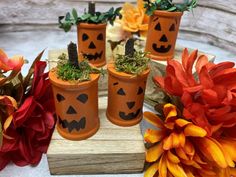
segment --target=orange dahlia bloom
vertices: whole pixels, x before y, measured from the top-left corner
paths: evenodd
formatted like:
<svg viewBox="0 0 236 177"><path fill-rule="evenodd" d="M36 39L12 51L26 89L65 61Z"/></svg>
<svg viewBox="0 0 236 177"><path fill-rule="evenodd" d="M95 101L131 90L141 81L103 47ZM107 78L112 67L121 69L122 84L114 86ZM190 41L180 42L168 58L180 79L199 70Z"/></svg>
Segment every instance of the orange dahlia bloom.
<svg viewBox="0 0 236 177"><path fill-rule="evenodd" d="M218 130L222 131L235 138L236 138L235 127L236 129L236 69L233 62L224 62L217 64L209 62L207 57L203 55L198 57L198 51L196 50L189 54L187 49L184 49L182 56L182 64L175 60L169 60L166 70L166 77L154 77L155 82L161 86L168 94L180 97L184 107L183 113L185 117L193 121L196 125L205 129L210 136ZM193 68L195 62L196 77L194 77Z"/></svg>
<svg viewBox="0 0 236 177"><path fill-rule="evenodd" d="M140 32L141 35L145 35L148 29L148 24L149 18L145 13L144 5L143 0L137 0L137 7L136 7L129 3L125 3L123 6L121 13L122 14L122 18L120 21L121 24L123 28L123 30L134 33L136 32Z"/></svg>
<svg viewBox="0 0 236 177"><path fill-rule="evenodd" d="M144 136L146 142L152 145L146 152L146 161L152 164L145 173L144 177L221 177L229 177L235 173L233 167L235 166L234 161L236 161L235 154L233 154L233 148L234 150L236 141L231 142L223 138L218 140L211 137L207 137L207 132L202 128L180 116L180 112L173 104L166 104L163 109L164 119L153 113L149 112L144 112L144 118L157 128L155 129L148 129Z"/></svg>

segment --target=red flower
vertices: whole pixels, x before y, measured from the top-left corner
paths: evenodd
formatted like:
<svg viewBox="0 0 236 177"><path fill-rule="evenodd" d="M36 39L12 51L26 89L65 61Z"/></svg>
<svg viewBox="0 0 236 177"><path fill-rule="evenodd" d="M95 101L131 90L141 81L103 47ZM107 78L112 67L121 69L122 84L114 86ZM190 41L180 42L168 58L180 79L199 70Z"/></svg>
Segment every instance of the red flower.
<svg viewBox="0 0 236 177"><path fill-rule="evenodd" d="M19 71L24 63L23 57L21 56L13 56L11 59L9 58L8 57L2 49L0 49L0 69L4 71L15 70Z"/></svg>
<svg viewBox="0 0 236 177"><path fill-rule="evenodd" d="M13 114L12 122L8 126L4 126L5 130L4 129L5 137L3 140L3 144L0 150L0 170L2 169L11 161L19 166L29 165L28 164L34 165L38 164L41 159L43 153L46 153L51 137L53 130L55 122L53 115L54 113L54 105L51 87L48 78L48 73L44 73L46 62L39 61L35 63L34 72L34 76L32 86L25 99L22 105Z"/></svg>
<svg viewBox="0 0 236 177"><path fill-rule="evenodd" d="M210 63L207 57L203 55L198 57L198 52L194 51L189 56L188 50L184 49L182 56L182 64L175 60L169 60L166 70L166 75L164 78L160 77L156 77L154 80L169 94L181 97L181 100L184 106L184 115L187 119L191 119L195 124L205 129L208 133L209 136L218 130L227 129L228 134L236 136L233 129L236 125L236 69L233 62L224 62L217 64ZM197 76L196 78L192 72L194 63ZM221 135L220 131L216 132Z"/></svg>

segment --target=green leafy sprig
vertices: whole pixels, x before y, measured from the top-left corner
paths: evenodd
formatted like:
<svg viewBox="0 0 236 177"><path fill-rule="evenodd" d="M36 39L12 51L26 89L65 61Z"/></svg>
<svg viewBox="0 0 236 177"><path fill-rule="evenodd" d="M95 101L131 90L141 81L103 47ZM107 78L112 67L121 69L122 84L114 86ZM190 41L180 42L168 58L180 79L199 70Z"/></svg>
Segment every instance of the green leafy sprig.
<svg viewBox="0 0 236 177"><path fill-rule="evenodd" d="M115 60L115 69L119 72L124 72L130 74L139 75L143 73L148 67L148 62L149 64L150 59L146 57L146 54L148 54L141 51L137 52L136 52L134 48L134 38L133 40L132 38L128 40L125 47L125 55L118 54Z"/></svg>
<svg viewBox="0 0 236 177"><path fill-rule="evenodd" d="M59 78L66 81L81 82L90 80L90 74L104 74L104 70L100 70L91 66L87 60L84 60L80 62L78 61L77 48L76 44L75 44L71 42L68 46L68 58L66 54L64 54L64 53L58 57L59 61L58 62L57 72L58 78Z"/></svg>
<svg viewBox="0 0 236 177"><path fill-rule="evenodd" d="M67 12L65 16L61 16L58 18L59 22L59 27L63 29L64 29L65 32L68 32L71 28L73 25L77 25L80 23L100 24L104 23L108 23L108 22L113 25L113 23L116 18L117 17L121 18L122 16L120 12L121 8L122 7L114 9L113 7L108 11L103 13L101 12L95 12L94 14L87 12L85 12L82 16L78 17L78 13L77 13L76 9L72 9L72 11L71 13Z"/></svg>
<svg viewBox="0 0 236 177"><path fill-rule="evenodd" d="M144 0L144 6L146 9L146 14L151 15L152 15L155 10L160 10L172 12L178 12L191 11L192 9L197 7L197 0L184 0L184 2L182 3L174 3L173 0L155 0L154 2L150 0Z"/></svg>

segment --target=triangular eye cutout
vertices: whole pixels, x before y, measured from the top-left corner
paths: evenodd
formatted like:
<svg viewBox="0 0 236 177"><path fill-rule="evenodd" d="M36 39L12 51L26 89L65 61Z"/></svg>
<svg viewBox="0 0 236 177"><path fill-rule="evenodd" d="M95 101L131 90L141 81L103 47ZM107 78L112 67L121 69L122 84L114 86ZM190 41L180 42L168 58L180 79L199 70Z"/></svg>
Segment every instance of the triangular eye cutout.
<svg viewBox="0 0 236 177"><path fill-rule="evenodd" d="M57 94L56 97L58 102L62 102L61 101L65 100L64 96L60 95L62 94Z"/></svg>
<svg viewBox="0 0 236 177"><path fill-rule="evenodd" d="M161 31L161 26L159 22L155 27L155 30L160 31Z"/></svg>
<svg viewBox="0 0 236 177"><path fill-rule="evenodd" d="M79 101L83 103L86 103L88 99L88 95L86 94L82 94L78 96L77 99Z"/></svg>
<svg viewBox="0 0 236 177"><path fill-rule="evenodd" d="M143 93L143 90L140 86L137 94L138 95L139 95Z"/></svg>
<svg viewBox="0 0 236 177"><path fill-rule="evenodd" d="M89 39L89 36L88 35L84 33L82 36L82 41L85 41Z"/></svg>
<svg viewBox="0 0 236 177"><path fill-rule="evenodd" d="M103 34L101 33L97 36L97 40L103 40Z"/></svg>
<svg viewBox="0 0 236 177"><path fill-rule="evenodd" d="M121 87L117 92L117 94L122 95L126 95L123 89Z"/></svg>
<svg viewBox="0 0 236 177"><path fill-rule="evenodd" d="M170 31L175 31L175 24L172 24L169 30Z"/></svg>

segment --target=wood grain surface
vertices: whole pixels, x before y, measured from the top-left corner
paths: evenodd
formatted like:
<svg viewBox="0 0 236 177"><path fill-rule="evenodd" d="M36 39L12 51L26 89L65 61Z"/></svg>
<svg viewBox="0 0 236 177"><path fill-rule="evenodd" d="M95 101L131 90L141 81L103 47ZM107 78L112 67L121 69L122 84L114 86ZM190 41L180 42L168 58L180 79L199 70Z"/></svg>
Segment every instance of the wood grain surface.
<svg viewBox="0 0 236 177"><path fill-rule="evenodd" d="M51 174L55 174L59 175L66 174L68 175L73 174L94 174L135 173L142 172L143 170L145 158L145 150L143 140L141 133L140 126L138 125L130 127L120 127L113 124L108 121L105 114L106 111L107 99L106 97L99 97L99 115L101 123L99 131L95 135L90 138L86 140L80 141L73 141L67 140L61 137L55 129L47 154L48 161L49 167Z"/></svg>

